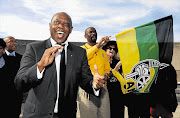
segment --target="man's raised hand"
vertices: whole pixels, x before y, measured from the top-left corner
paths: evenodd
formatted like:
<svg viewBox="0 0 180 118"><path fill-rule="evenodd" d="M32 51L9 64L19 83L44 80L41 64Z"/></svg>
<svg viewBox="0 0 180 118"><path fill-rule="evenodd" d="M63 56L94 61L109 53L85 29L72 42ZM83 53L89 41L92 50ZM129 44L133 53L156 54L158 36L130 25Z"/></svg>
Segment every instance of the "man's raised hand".
<svg viewBox="0 0 180 118"><path fill-rule="evenodd" d="M96 64L95 63L94 68L95 72L93 78L93 86L95 89L99 89L100 88L104 85L105 81L104 76L101 76L98 72L98 68Z"/></svg>
<svg viewBox="0 0 180 118"><path fill-rule="evenodd" d="M61 46L56 46L46 49L41 59L37 64L39 71L41 72L44 68L52 63L56 54L58 53L58 49L63 49L64 47L60 45Z"/></svg>

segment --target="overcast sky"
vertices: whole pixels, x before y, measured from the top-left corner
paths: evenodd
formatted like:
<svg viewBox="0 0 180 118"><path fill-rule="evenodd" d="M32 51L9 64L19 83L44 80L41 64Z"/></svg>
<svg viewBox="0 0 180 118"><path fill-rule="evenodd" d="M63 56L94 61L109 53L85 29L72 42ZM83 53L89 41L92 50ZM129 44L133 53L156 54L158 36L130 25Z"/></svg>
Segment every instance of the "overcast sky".
<svg viewBox="0 0 180 118"><path fill-rule="evenodd" d="M92 26L96 28L98 33L98 42L102 36L112 36L116 34L131 28L139 26L144 24L161 18L169 15L173 15L174 25L174 38L175 42L180 42L180 0L0 0L0 39L10 35L15 37L16 39L35 40L44 40L50 37L49 28L49 23L53 15L58 12L66 12L71 16L73 24L74 29L69 38L68 41L79 42L86 42L86 39L84 37L84 32L86 28Z"/></svg>

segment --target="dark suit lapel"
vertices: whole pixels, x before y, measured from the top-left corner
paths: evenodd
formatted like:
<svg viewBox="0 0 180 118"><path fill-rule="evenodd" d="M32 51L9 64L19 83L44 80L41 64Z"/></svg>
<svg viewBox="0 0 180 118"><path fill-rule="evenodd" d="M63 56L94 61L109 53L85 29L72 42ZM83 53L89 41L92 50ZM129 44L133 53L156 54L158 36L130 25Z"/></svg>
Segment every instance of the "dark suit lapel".
<svg viewBox="0 0 180 118"><path fill-rule="evenodd" d="M71 44L69 43L67 50L67 66L72 66L73 62L74 64L74 59L73 59L75 55L73 54L73 50ZM68 68L67 67L67 69L68 69Z"/></svg>
<svg viewBox="0 0 180 118"><path fill-rule="evenodd" d="M50 65L46 67L48 69L49 67L48 73L52 75L53 76L49 79L52 79L53 85L54 83L55 92L57 92L57 73L56 69L55 58L54 61L53 61L51 65L50 63ZM45 40L46 49L48 49L48 48L52 47L50 40L50 38L47 40Z"/></svg>
<svg viewBox="0 0 180 118"><path fill-rule="evenodd" d="M52 47L50 40L50 37L49 39L45 40L46 49L50 48L51 47Z"/></svg>
<svg viewBox="0 0 180 118"><path fill-rule="evenodd" d="M65 84L65 88L64 95L66 95L66 92L67 94L69 84L72 78L73 63L75 63L74 60L74 56L75 56L73 52L72 45L69 43L67 50L67 58L66 73Z"/></svg>

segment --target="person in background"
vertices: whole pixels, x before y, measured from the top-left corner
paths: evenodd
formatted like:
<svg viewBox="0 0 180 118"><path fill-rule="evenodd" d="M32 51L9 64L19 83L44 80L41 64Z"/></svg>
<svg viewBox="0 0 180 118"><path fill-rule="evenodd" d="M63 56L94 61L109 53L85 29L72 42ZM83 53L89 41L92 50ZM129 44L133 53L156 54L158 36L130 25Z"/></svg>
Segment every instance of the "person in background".
<svg viewBox="0 0 180 118"><path fill-rule="evenodd" d="M124 118L124 113L126 100L125 96L122 92L120 83L115 76L114 77L112 73L110 76L110 77L107 82L107 87L109 92L110 104L111 114L111 118ZM109 41L102 49L106 51L107 56L111 67L111 69L115 69L117 71L121 74L122 74L122 70L121 61L119 60L118 59L117 55L118 51L116 41Z"/></svg>
<svg viewBox="0 0 180 118"><path fill-rule="evenodd" d="M78 87L80 86L88 92L94 94L98 96L99 89L105 84L104 77L99 75L97 66L94 66L95 73L94 76L92 75L89 67L85 50L67 41L67 40L73 29L71 17L67 13L63 12L54 14L49 25L51 37L49 39L39 42L30 43L26 46L26 50L22 58L20 68L16 76L15 80L15 84L18 90L29 91L28 96L26 100L24 105L23 118L76 118L76 111L77 103L76 103Z"/></svg>
<svg viewBox="0 0 180 118"><path fill-rule="evenodd" d="M16 52L17 46L18 46L18 42L15 38L11 36L6 36L8 37L4 38L4 40L6 43L5 51L5 55L10 56L12 56L8 58L10 58L15 57L17 60L17 64L18 62L20 67L20 63L22 56L22 55ZM28 93L29 92L23 92L22 109L23 107L23 106L27 97ZM23 112L22 110L21 112Z"/></svg>
<svg viewBox="0 0 180 118"><path fill-rule="evenodd" d="M158 77L152 85L150 90L151 94L150 93L151 97L152 104L151 105L152 109L151 112L151 116L154 118L159 118L161 116L163 118L171 118L173 117L173 113L171 112L175 112L176 109L178 104L177 102L176 93L175 95L175 90L177 87L177 76L176 72L174 68L170 63L167 67L160 70L159 69Z"/></svg>
<svg viewBox="0 0 180 118"><path fill-rule="evenodd" d="M101 89L100 94L100 96L99 97L95 97L92 95L87 93L83 90L80 88L79 87L78 101L79 111L77 115L78 116L79 116L82 118L110 118L110 109L109 96L107 88L107 86L105 86ZM87 39L87 43L84 45L80 47L84 48L87 52L88 64L89 64L92 74L96 73L95 72L94 67L95 63L97 65L99 74L102 76L106 73L109 73L110 69L110 65L105 51L100 48L105 45L109 41L109 37L104 37L97 43L96 44L97 37L97 33L95 28L93 27L88 27L85 31L85 38Z"/></svg>
<svg viewBox="0 0 180 118"><path fill-rule="evenodd" d="M12 56L16 57L19 62L20 62L20 61L22 57L22 55L16 52L17 47L18 43L16 39L14 37L10 36L6 37L5 36L4 40L6 44L5 50L5 54L8 56Z"/></svg>
<svg viewBox="0 0 180 118"><path fill-rule="evenodd" d="M14 79L20 66L21 55L19 54L18 54L14 56L8 56L5 51L6 51L11 48L11 50L15 50L17 45L14 39L11 40L11 37L9 40L9 37L7 37L3 40L1 40L0 62L0 76L4 78L1 79L3 85L7 85L2 89L6 90L6 94L2 96L6 99L4 101L7 107L5 107L7 112L9 113L5 114L5 117L18 118L21 112L22 96L22 92L19 91L15 88ZM4 43L5 45L7 47L4 47ZM5 44L4 40L5 41L7 42ZM4 52L3 50L4 48Z"/></svg>

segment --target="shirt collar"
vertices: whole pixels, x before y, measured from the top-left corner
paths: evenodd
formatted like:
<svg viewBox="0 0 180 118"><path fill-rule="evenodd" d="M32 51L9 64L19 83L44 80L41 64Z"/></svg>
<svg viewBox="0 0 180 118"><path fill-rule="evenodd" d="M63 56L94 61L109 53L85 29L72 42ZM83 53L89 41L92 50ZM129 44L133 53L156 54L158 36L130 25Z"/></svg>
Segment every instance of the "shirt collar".
<svg viewBox="0 0 180 118"><path fill-rule="evenodd" d="M66 45L64 45L65 55L65 65L67 65L67 53L68 41L67 40L63 43L61 43ZM51 38L50 37L50 41L52 45L52 47L55 46L59 45L59 43L58 45L56 41L55 41ZM61 50L62 53L62 49L58 49Z"/></svg>
<svg viewBox="0 0 180 118"><path fill-rule="evenodd" d="M52 47L55 46L57 46L58 45L56 41L51 38L50 39L50 40ZM67 40L63 43L61 43L66 45L64 46L68 46L68 41Z"/></svg>
<svg viewBox="0 0 180 118"><path fill-rule="evenodd" d="M15 51L14 51L11 53L8 51L5 49L6 54L9 56L10 56L10 54L12 54L14 57L15 55Z"/></svg>
<svg viewBox="0 0 180 118"><path fill-rule="evenodd" d="M87 42L85 45L85 46L88 50L90 48L94 46L90 46Z"/></svg>

